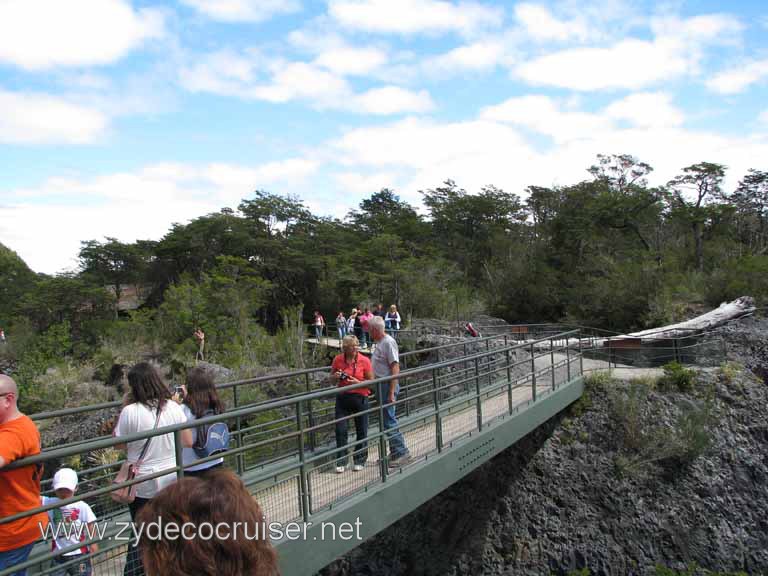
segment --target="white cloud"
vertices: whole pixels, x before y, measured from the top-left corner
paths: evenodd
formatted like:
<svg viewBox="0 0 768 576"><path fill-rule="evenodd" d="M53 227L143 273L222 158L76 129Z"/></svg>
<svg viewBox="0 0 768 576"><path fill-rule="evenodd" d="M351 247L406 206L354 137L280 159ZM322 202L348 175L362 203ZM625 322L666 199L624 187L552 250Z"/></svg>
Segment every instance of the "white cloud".
<svg viewBox="0 0 768 576"><path fill-rule="evenodd" d="M637 127L672 127L681 125L684 120L684 114L672 104L672 99L669 94L661 93L636 93L628 96L621 100L614 102L606 108L607 115L612 118L626 120Z"/></svg>
<svg viewBox="0 0 768 576"><path fill-rule="evenodd" d="M758 121L764 123L768 124L768 109L765 109L758 117Z"/></svg>
<svg viewBox="0 0 768 576"><path fill-rule="evenodd" d="M425 73L452 73L464 71L480 71L493 69L507 56L504 42L500 40L486 40L460 46L438 56L427 59L423 66Z"/></svg>
<svg viewBox="0 0 768 576"><path fill-rule="evenodd" d="M334 178L339 185L347 192L359 195L369 195L384 188L395 188L397 185L397 176L392 172L376 172L372 173L364 172L341 172L334 174Z"/></svg>
<svg viewBox="0 0 768 576"><path fill-rule="evenodd" d="M468 1L456 3L442 0L330 0L328 11L329 15L345 27L368 32L409 34L458 32L464 34L473 34L482 29L493 28L501 25L503 18L503 10Z"/></svg>
<svg viewBox="0 0 768 576"><path fill-rule="evenodd" d="M380 88L372 89L357 96L354 100L354 107L363 113L379 115L388 115L402 113L419 113L431 111L435 106L427 90L421 90L417 92L394 86L387 86Z"/></svg>
<svg viewBox="0 0 768 576"><path fill-rule="evenodd" d="M63 99L44 94L8 92L0 90L0 142L15 144L83 144L92 142L103 135L108 125L108 117L97 110L72 103Z"/></svg>
<svg viewBox="0 0 768 576"><path fill-rule="evenodd" d="M590 34L589 29L585 21L581 18L570 21L564 21L556 19L545 6L523 2L517 4L514 10L516 18L524 28L528 36L538 41L557 41L564 42L572 39L581 40L587 39Z"/></svg>
<svg viewBox="0 0 768 576"><path fill-rule="evenodd" d="M735 41L742 28L741 24L731 16L715 14L699 16L684 20L673 18L655 19L650 24L656 36L651 40L641 40L634 38L626 38L606 47L584 47L570 48L544 55L520 64L514 68L514 73L528 83L535 85L548 85L583 91L615 89L637 89L675 78L698 74L705 49L709 44L721 44Z"/></svg>
<svg viewBox="0 0 768 576"><path fill-rule="evenodd" d="M42 70L62 66L80 66L103 65L117 61L149 39L161 37L164 33L163 17L158 10L148 9L134 10L129 3L122 0L5 0L0 3L0 62L5 62L29 70Z"/></svg>
<svg viewBox="0 0 768 576"><path fill-rule="evenodd" d="M344 110L361 114L382 115L428 111L434 109L434 103L426 90L414 91L391 85L373 88L361 93L356 92L340 71L362 74L364 70L376 67L385 59L385 55L372 49L357 62L345 49L335 54L343 53L344 59L332 59L327 51L322 52L316 62L286 62L281 60L265 61L257 52L246 55L227 51L215 53L201 58L192 67L181 69L180 82L187 89L194 92L208 92L217 94L278 103L293 101L305 101L319 109Z"/></svg>
<svg viewBox="0 0 768 576"><path fill-rule="evenodd" d="M563 111L556 101L546 96L531 95L522 97L510 99L498 105L485 108L480 112L480 117L485 120L506 123L527 128L539 133L549 136L556 142L567 142L579 139L593 138L597 133L604 133L613 127L609 119L599 115L581 112Z"/></svg>
<svg viewBox="0 0 768 576"><path fill-rule="evenodd" d="M181 0L182 4L192 7L213 20L228 22L260 22L269 19L278 14L287 14L296 12L301 9L301 3L297 0Z"/></svg>
<svg viewBox="0 0 768 576"><path fill-rule="evenodd" d="M374 48L366 48L347 46L334 47L320 52L314 63L340 75L366 75L386 64L388 57L385 51Z"/></svg>
<svg viewBox="0 0 768 576"><path fill-rule="evenodd" d="M151 165L133 172L116 173L89 178L51 178L35 188L3 191L4 205L0 206L0 236L6 244L16 250L34 270L51 273L74 266L81 240L111 236L126 242L147 238L158 239L166 233L173 222L183 222L228 206L234 208L255 189L278 183L283 187L299 184L318 169L318 163L307 158L294 158L253 167L219 164L197 166L171 163Z"/></svg>
<svg viewBox="0 0 768 576"><path fill-rule="evenodd" d="M515 73L524 80L535 85L550 85L584 91L621 88L634 89L685 74L691 69L689 57L678 42L666 40L652 42L631 39L622 41L609 48L577 48L564 50L540 57L516 66Z"/></svg>
<svg viewBox="0 0 768 576"><path fill-rule="evenodd" d="M652 184L664 183L679 173L683 167L704 160L721 162L729 167L725 187L731 187L760 158L768 156L768 135L753 134L742 137L722 136L711 132L687 130L680 125L682 118L665 94L639 93L620 100L593 114L543 96L516 98L482 110L477 120L442 123L412 118L378 126L352 129L326 147L336 150L346 171L353 174L384 173L400 184L397 191L410 201L419 202L416 190L434 187L449 177L468 190L475 191L486 184L492 184L520 195L528 185L572 184L588 178L586 168L594 163L597 154L629 153L654 166ZM520 127L550 136L552 141L545 145L521 132ZM649 106L661 106L664 122L649 122ZM617 120L628 120L628 125L620 125Z"/></svg>
<svg viewBox="0 0 768 576"><path fill-rule="evenodd" d="M764 59L750 62L719 73L707 82L707 87L711 90L724 94L734 94L743 92L750 86L768 77L768 59Z"/></svg>

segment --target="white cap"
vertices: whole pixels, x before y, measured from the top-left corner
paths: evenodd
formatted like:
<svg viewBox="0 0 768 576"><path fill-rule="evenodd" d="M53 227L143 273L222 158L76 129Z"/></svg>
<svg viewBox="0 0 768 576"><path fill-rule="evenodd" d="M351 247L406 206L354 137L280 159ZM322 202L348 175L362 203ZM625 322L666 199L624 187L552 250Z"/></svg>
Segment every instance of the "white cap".
<svg viewBox="0 0 768 576"><path fill-rule="evenodd" d="M78 483L77 473L72 468L62 468L55 473L53 480L53 489L57 490L61 488L65 488L74 492Z"/></svg>

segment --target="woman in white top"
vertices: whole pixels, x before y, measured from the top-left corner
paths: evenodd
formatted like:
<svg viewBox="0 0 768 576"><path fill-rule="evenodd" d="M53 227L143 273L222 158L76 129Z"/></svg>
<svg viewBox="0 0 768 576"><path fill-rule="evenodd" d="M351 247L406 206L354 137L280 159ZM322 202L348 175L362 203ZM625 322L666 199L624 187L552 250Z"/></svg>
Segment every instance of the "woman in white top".
<svg viewBox="0 0 768 576"><path fill-rule="evenodd" d="M187 375L185 390L182 407L187 420L191 422L199 418L224 412L224 406L217 393L212 372L201 365L191 369ZM197 465L187 466L199 458L194 449L185 447L183 451L183 460L185 467L185 475L195 476L200 475L222 466L225 459L221 458ZM192 428L193 445L197 438L197 428Z"/></svg>
<svg viewBox="0 0 768 576"><path fill-rule="evenodd" d="M135 365L128 373L129 392L114 431L114 436L119 437L163 427L185 423L187 419L182 408L176 403L170 400L171 395L157 369L148 363L144 362ZM137 476L152 474L175 466L175 446L173 432L159 436L154 436L149 439L144 457L139 467ZM141 508L164 487L174 482L177 474L172 472L167 475L138 484L135 501L128 505L133 520ZM123 575L142 576L144 573L137 549L130 544ZM134 463L138 460L147 440L138 440L127 443L127 461ZM192 446L193 442L191 429L182 430L182 441L185 446Z"/></svg>

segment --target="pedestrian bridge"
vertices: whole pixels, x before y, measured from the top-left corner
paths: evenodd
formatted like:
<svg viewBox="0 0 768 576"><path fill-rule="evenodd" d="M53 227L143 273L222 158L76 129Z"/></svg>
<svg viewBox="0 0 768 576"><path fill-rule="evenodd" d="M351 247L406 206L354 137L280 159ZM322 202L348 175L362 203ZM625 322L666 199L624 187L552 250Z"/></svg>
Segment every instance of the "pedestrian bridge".
<svg viewBox="0 0 768 576"><path fill-rule="evenodd" d="M233 441L225 460L242 478L264 510L268 521L286 532L273 540L280 558L282 575L310 575L415 509L504 450L579 398L583 392L584 340L579 330L539 333L522 342L504 335L472 339L401 354L400 394L396 403L401 431L413 458L405 467L389 468L385 433L380 430L384 405L371 402L368 459L363 471L335 473L336 459L334 406L338 390L327 382L328 368L301 370L278 375L221 384L219 390L228 407L227 413L197 422L229 421ZM123 461L114 448L119 441L108 436L45 448L41 454L13 464L45 463L50 477L56 468L65 464L78 469L81 483L77 497L90 503L100 520L127 520L127 510L110 500L111 481ZM116 530L109 529L100 542L100 550L93 558L94 574L123 574L127 542L116 539ZM61 418L82 418L89 413L119 410L119 402L33 415L40 429L53 428ZM31 573L52 573L50 545L39 544L27 564ZM181 430L188 425L179 425L122 437L119 442L145 439L157 434L174 433L179 447ZM182 477L181 450L177 449L176 466L141 480L173 472ZM350 421L350 450L354 450L353 427ZM384 379L373 381L374 388L389 384ZM51 492L50 481L43 482L43 493ZM280 396L265 399L265 395L280 389ZM0 519L1 524L22 515Z"/></svg>

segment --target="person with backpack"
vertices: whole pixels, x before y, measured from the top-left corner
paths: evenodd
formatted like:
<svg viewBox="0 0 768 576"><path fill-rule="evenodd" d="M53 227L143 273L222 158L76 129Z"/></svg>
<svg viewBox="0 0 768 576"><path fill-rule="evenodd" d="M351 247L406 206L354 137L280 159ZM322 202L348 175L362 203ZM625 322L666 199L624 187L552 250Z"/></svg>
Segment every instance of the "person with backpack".
<svg viewBox="0 0 768 576"><path fill-rule="evenodd" d="M191 428L192 434L192 447L183 449L183 461L185 468L185 475L196 476L203 475L223 466L224 457L195 465L190 464L195 461L226 450L229 442L229 431L225 422L217 422L207 426L199 426ZM186 385L183 390L182 408L188 421L192 422L200 418L224 413L224 406L217 393L212 372L204 367L198 366L191 369L187 374Z"/></svg>

